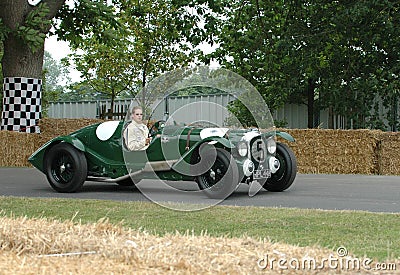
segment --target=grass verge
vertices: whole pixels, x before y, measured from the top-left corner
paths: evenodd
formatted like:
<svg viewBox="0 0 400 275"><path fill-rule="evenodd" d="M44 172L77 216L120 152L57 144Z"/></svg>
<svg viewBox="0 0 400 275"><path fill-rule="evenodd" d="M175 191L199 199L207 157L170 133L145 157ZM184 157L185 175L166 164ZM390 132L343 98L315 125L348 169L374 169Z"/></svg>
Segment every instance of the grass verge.
<svg viewBox="0 0 400 275"><path fill-rule="evenodd" d="M340 246L345 246L350 253L359 257L367 257L382 261L389 259L396 259L400 257L400 214L373 213L357 211L332 211L297 209L248 207L218 206L195 212L180 212L167 209L152 203L142 202L122 202L98 200L58 199L43 199L0 197L0 207L6 216L25 216L29 218L39 218L44 217L63 221L72 219L84 223L92 223L106 217L110 222L134 229L144 230L152 234L162 236L166 234L178 232L183 233L189 232L198 235L206 233L211 236L218 237L241 237L246 236L258 239L267 239L271 241L301 246L319 246L334 250Z"/></svg>

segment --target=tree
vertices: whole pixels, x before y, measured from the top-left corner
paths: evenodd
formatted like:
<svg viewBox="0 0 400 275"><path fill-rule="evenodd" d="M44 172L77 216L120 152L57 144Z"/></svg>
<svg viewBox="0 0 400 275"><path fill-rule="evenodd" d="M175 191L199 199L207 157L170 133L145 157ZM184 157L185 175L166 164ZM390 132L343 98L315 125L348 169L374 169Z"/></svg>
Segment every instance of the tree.
<svg viewBox="0 0 400 275"><path fill-rule="evenodd" d="M72 54L70 56L76 65L77 70L80 71L84 79L84 83L92 88L97 93L107 98L111 98L111 110L113 110L115 98L123 92L130 89L134 76L132 73L133 64L129 53L128 45L122 42L123 38L119 38L111 47L94 39L88 39L80 45L80 49L85 51L83 54L79 53Z"/></svg>
<svg viewBox="0 0 400 275"><path fill-rule="evenodd" d="M399 2L394 0L345 2L337 1L261 1L257 0L241 1L220 1L209 1L209 6L213 11L206 20L206 27L209 32L209 42L219 43L219 47L215 52L206 57L206 61L213 58L251 81L263 95L272 110L287 102L301 103L308 105L308 127L316 127L318 117L315 116L321 108L330 108L332 121L335 114L347 118L347 127L355 128L372 127L370 121L372 105L376 104L378 94L391 115L389 122L394 128L397 117L396 112L398 92L399 60L399 30L395 27L399 22ZM239 112L243 107L235 106Z"/></svg>
<svg viewBox="0 0 400 275"><path fill-rule="evenodd" d="M131 58L136 61L136 84L141 90L141 94L138 99L144 110L148 109L151 103L155 101L158 96L162 95L163 91L154 89L145 89L147 83L161 73L169 71L186 65L194 60L195 52L186 39L191 31L194 30L198 20L197 16L190 13L187 9L187 5L191 1L181 1L171 0L163 1L143 0L132 9L123 9L123 15L124 21L129 25L130 35L129 39L133 54ZM132 6L134 0L126 0L125 5Z"/></svg>
<svg viewBox="0 0 400 275"><path fill-rule="evenodd" d="M2 59L2 69L5 85L4 95L5 101L2 114L2 129L31 132L38 132L39 128L36 124L36 120L40 118L41 108L41 92L44 49L44 40L53 25L60 37L68 40L75 44L83 40L89 33L101 39L107 39L107 33L104 27L104 22L107 22L107 27L114 27L112 10L108 7L105 1L91 1L85 0L75 1L73 5L67 5L64 0L47 0L37 1L36 5L32 5L26 0L6 0L0 2L0 38L3 45L4 53Z"/></svg>
<svg viewBox="0 0 400 275"><path fill-rule="evenodd" d="M205 15L205 28L207 31L207 41L211 44L217 44L218 48L212 53L204 57L203 61L207 63L212 59L218 61L222 66L235 72L242 76L251 82L254 87L262 94L264 99L271 110L277 109L284 104L289 94L289 90L283 86L281 63L277 54L276 48L282 33L282 27L288 12L283 1L259 1L255 0L247 1L236 0L236 1L221 0L219 1L209 1L209 8L213 11ZM230 110L239 118L243 124L248 126L255 125L255 121L249 115L249 111L239 102L235 102L230 106Z"/></svg>
<svg viewBox="0 0 400 275"><path fill-rule="evenodd" d="M288 92L288 102L291 103L303 104L307 106L307 124L309 129L318 126L318 114L321 108L321 94L324 90L324 84L337 76L331 70L333 65L329 62L333 45L332 38L338 34L332 28L332 18L336 13L336 9L339 3L330 1L310 1L308 2L292 2L288 4L287 13L276 49L276 53L281 63L280 67L282 72L280 84L285 85ZM337 59L332 62L337 62Z"/></svg>
<svg viewBox="0 0 400 275"><path fill-rule="evenodd" d="M43 75L42 73L43 85L42 89L43 93L42 108L43 116L46 116L47 112L48 104L51 101L56 101L60 99L65 89L59 84L63 81L68 81L69 79L66 68L61 63L54 59L52 57L50 53L45 51L44 56Z"/></svg>
<svg viewBox="0 0 400 275"><path fill-rule="evenodd" d="M186 2L175 1L147 0L138 1L134 0L121 0L115 15L119 23L125 27L124 31L112 33L116 38L110 43L105 43L94 37L86 40L79 44L79 48L83 50L83 54L76 52L71 56L77 65L77 69L81 72L87 82L96 90L111 97L111 111L113 107L114 98L126 91L130 91L131 96L136 96L143 109L148 114L149 107L161 94L162 90L145 88L149 81L161 73L186 65L194 60L194 56L196 52L188 42L186 37L196 25L197 16L191 15L186 8Z"/></svg>
<svg viewBox="0 0 400 275"><path fill-rule="evenodd" d="M69 85L67 91L64 91L60 96L60 101L89 101L107 99L106 95L100 93L96 91L85 81L80 81L82 82L73 83Z"/></svg>
<svg viewBox="0 0 400 275"><path fill-rule="evenodd" d="M45 1L34 7L28 4L28 1L2 1L0 5L0 14L2 35L4 51L2 59L2 70L5 84L4 97L4 103L2 115L2 129L19 131L22 129L29 132L37 132L36 120L40 118L41 106L41 79L44 49L44 44L45 34L49 31L51 26L50 21L55 15L63 1ZM29 97L29 103L26 102Z"/></svg>
<svg viewBox="0 0 400 275"><path fill-rule="evenodd" d="M322 52L324 68L320 75L320 90L318 95L321 108L329 108L332 114L339 115L346 118L346 128L377 128L386 128L381 117L379 122L370 118L376 116L371 111L378 101L391 102L390 98L396 94L396 76L399 72L398 68L399 54L399 42L397 38L400 33L394 26L400 19L398 14L399 6L398 1L361 1L341 3L337 2L327 3L325 7L330 7L325 11L320 11L329 24L326 33L325 48Z"/></svg>
<svg viewBox="0 0 400 275"><path fill-rule="evenodd" d="M63 87L62 83L69 83L71 80L68 74L68 68L59 61L53 58L49 52L45 51L44 56L43 73L46 79L45 83L46 85L46 90L51 91L62 91Z"/></svg>

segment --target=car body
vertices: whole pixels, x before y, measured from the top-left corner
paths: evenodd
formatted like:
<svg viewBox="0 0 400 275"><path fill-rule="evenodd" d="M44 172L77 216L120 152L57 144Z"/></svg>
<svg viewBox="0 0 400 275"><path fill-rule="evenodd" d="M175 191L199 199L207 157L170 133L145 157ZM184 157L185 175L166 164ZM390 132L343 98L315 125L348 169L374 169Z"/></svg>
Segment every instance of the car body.
<svg viewBox="0 0 400 275"><path fill-rule="evenodd" d="M274 131L262 133L256 129L236 129L213 127L202 127L198 125L166 125L164 121L158 121L149 129L152 140L148 148L143 151L130 151L126 149L122 134L127 122L121 121L107 121L85 127L68 135L56 137L45 144L29 157L30 163L45 174L51 186L58 192L77 192L86 180L106 182L114 182L121 185L133 185L142 179L153 178L170 181L196 181L200 189L204 191L207 196L214 198L221 198L229 196L237 187L239 183L249 183L255 180L259 181L264 188L270 191L283 191L290 187L296 176L297 168L296 159L292 150L287 145L276 142L276 135L280 136L290 141L295 141L290 135L284 132Z"/></svg>

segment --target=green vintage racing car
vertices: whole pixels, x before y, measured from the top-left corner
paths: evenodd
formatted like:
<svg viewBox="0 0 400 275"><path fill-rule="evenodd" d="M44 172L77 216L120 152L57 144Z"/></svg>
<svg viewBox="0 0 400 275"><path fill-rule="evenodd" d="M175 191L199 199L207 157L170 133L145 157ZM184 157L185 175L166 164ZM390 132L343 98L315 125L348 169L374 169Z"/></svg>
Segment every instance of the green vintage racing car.
<svg viewBox="0 0 400 275"><path fill-rule="evenodd" d="M151 143L145 151L130 151L126 148L122 133L126 123L122 121L107 121L82 128L68 135L56 137L42 146L28 158L30 163L46 175L48 181L53 189L59 192L77 192L86 181L112 182L125 186L136 185L140 180L152 178L169 181L195 181L202 192L210 198L225 198L235 191L240 183L250 183L257 180L265 190L278 192L285 190L291 186L296 176L297 170L296 158L292 150L286 145L275 140L277 135L289 141L295 141L288 133L276 131L261 132L256 129L238 129L214 127L204 127L197 125L166 125L165 121L157 121L150 129Z"/></svg>

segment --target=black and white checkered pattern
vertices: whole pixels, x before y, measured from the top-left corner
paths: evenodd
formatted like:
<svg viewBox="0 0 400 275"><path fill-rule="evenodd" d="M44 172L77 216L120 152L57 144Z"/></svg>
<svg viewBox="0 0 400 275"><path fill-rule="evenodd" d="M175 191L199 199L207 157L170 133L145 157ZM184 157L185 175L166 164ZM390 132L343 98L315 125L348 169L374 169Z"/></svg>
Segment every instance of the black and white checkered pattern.
<svg viewBox="0 0 400 275"><path fill-rule="evenodd" d="M6 130L31 133L40 133L40 129L38 125L38 121L41 116L41 90L42 80L38 79L21 77L5 77L4 82L3 89L4 87L3 106L1 130Z"/></svg>

